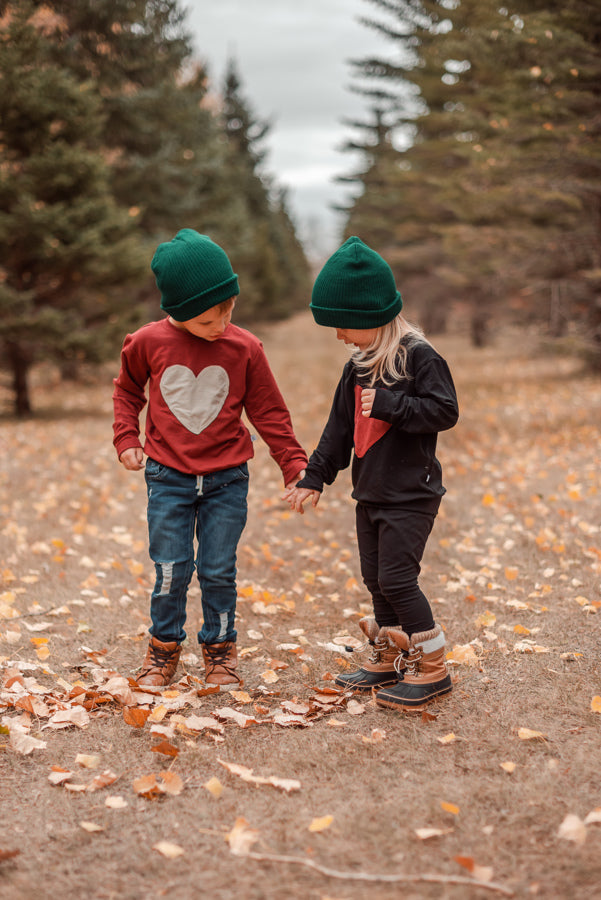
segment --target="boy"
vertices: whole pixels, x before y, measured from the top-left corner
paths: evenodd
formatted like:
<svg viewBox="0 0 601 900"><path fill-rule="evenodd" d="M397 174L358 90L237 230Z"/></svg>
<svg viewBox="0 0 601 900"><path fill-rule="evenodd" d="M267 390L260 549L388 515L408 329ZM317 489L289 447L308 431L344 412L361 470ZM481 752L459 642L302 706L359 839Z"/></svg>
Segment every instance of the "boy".
<svg viewBox="0 0 601 900"><path fill-rule="evenodd" d="M205 680L212 684L238 683L235 620L236 596L236 549L247 519L248 461L253 455L251 436L241 420L243 410L266 443L283 474L285 486L292 486L303 473L308 458L294 435L289 414L257 337L230 323L239 281L225 252L208 237L190 229L182 229L171 242L159 244L151 264L167 318L143 326L124 340L119 377L114 380L114 444L120 461L128 470L142 470L144 452L148 502L149 554L155 565L156 581L151 597L151 638L137 683L143 686L167 686L175 674L185 634L187 590L195 567L202 592L203 624L198 636L205 664ZM146 403L145 384L149 383L144 449L139 439L139 415ZM194 555L194 536L199 547Z"/></svg>

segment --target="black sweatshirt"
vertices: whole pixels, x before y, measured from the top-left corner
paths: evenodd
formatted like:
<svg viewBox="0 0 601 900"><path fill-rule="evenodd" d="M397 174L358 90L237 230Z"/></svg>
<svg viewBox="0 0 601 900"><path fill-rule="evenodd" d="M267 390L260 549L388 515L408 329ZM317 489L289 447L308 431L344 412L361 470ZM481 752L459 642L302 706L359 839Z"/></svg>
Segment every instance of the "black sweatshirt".
<svg viewBox="0 0 601 900"><path fill-rule="evenodd" d="M334 481L338 472L349 465L353 451L352 472L353 498L362 504L374 506L390 506L417 505L425 511L436 511L445 489L442 484L442 469L436 456L437 432L454 427L458 417L458 404L452 377L446 361L424 340L408 342L407 377L387 387L378 381L370 418L362 416L360 398L362 388L367 387L366 378L359 374L352 360L346 364L336 390L329 418L317 447L310 458L304 479L298 482L299 487L322 492L324 485Z"/></svg>

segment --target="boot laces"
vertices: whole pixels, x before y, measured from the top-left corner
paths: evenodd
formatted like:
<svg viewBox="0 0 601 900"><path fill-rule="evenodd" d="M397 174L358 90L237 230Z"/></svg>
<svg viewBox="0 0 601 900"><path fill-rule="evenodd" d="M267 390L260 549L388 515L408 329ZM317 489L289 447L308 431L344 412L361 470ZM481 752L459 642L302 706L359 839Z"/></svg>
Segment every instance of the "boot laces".
<svg viewBox="0 0 601 900"><path fill-rule="evenodd" d="M174 657L174 651L165 649L164 647L153 644L149 644L149 663L143 670L142 674L145 674L155 668L162 669Z"/></svg>
<svg viewBox="0 0 601 900"><path fill-rule="evenodd" d="M231 661L228 656L229 647L227 645L224 647L209 644L205 644L204 647L211 664L214 667L221 666L228 671L231 671Z"/></svg>
<svg viewBox="0 0 601 900"><path fill-rule="evenodd" d="M374 642L366 642L372 646L372 650L369 658L369 662L375 664L379 664L381 660L381 655L388 647L388 642L377 637Z"/></svg>
<svg viewBox="0 0 601 900"><path fill-rule="evenodd" d="M419 674L419 664L423 654L421 649L411 646L405 657L407 675L416 676Z"/></svg>

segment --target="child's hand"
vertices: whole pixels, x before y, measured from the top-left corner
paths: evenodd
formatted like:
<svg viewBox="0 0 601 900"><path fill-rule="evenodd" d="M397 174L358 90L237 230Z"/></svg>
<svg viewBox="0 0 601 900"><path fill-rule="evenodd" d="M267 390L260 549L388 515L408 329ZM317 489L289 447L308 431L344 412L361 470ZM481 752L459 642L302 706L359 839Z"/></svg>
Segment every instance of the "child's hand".
<svg viewBox="0 0 601 900"><path fill-rule="evenodd" d="M139 447L134 447L124 450L120 455L119 460L127 470L135 471L144 468L143 450Z"/></svg>
<svg viewBox="0 0 601 900"><path fill-rule="evenodd" d="M286 491L283 497L289 504L291 508L301 514L304 514L303 504L310 498L311 504L315 509L319 501L320 497L320 492L308 489L293 487Z"/></svg>
<svg viewBox="0 0 601 900"><path fill-rule="evenodd" d="M375 397L375 389L363 389L361 392L361 397L362 415L366 417L370 417Z"/></svg>

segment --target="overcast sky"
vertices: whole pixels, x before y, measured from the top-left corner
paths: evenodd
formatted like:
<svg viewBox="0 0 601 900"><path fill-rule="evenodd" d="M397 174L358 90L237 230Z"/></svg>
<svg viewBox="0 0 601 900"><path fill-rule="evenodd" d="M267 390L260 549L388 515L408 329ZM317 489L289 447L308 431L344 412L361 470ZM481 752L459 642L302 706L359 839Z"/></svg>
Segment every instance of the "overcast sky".
<svg viewBox="0 0 601 900"><path fill-rule="evenodd" d="M350 171L358 158L336 150L353 132L341 122L343 117L365 119L367 106L364 98L348 90L352 72L347 60L377 54L392 55L392 45L373 30L358 22L358 16L377 17L377 9L367 0L188 0L188 26L194 37L199 58L206 62L211 80L221 85L229 56L235 59L243 87L243 93L258 118L271 120L272 126L266 145L268 152L266 167L279 184L288 188L290 207L308 251L317 258L327 256L338 246L341 218L329 209L329 203L346 201L349 189L332 181L333 177Z"/></svg>

